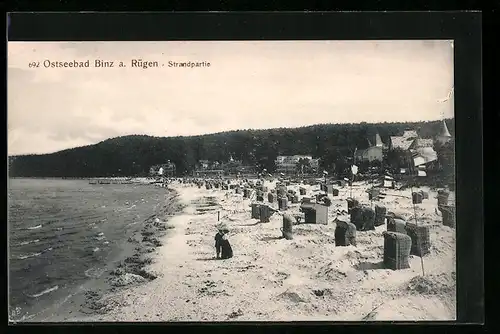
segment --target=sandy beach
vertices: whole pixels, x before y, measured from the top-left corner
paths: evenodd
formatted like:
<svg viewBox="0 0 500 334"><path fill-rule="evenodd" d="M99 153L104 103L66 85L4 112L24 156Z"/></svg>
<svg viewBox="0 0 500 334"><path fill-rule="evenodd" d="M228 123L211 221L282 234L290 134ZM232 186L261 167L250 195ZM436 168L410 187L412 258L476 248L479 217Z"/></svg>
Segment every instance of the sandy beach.
<svg viewBox="0 0 500 334"><path fill-rule="evenodd" d="M162 246L156 249L147 270L158 277L146 283L128 287L103 298L114 305L107 313L74 320L81 321L318 321L400 320L405 321L432 320L455 320L455 230L443 225L437 209L436 192L426 188L430 197L417 207L418 224L429 224L431 233L430 253L423 257L425 276L422 277L421 257L410 256L410 268L396 271L383 268L383 234L387 225L378 226L375 231L357 232L357 246L336 247L334 241L335 217L348 222L346 198L350 196L349 187L343 187L329 209L329 225L301 224L294 226L293 240L281 239L282 216L274 214L268 224L251 218L250 199L244 199L233 190L207 189L185 184L175 183L169 186L176 191L183 211L167 220L170 232L163 237ZM235 256L227 260L215 260L214 238L218 216L230 226L229 237ZM389 195L410 196L411 190L388 190L386 198L376 202L411 219L413 208L411 199ZM370 205L366 191L369 185L361 182L353 185L351 194L363 204ZM307 197L319 190L319 185L314 186L300 185L307 189ZM298 213L300 204L291 204L287 212ZM298 189L299 185L290 185L289 189ZM274 187L268 181L265 186Z"/></svg>

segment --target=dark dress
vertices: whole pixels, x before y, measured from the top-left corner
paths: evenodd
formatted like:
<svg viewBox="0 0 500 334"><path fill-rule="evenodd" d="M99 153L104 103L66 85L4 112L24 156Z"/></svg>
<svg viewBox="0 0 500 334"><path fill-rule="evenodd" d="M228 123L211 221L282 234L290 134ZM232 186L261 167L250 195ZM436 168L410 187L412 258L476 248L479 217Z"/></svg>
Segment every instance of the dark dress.
<svg viewBox="0 0 500 334"><path fill-rule="evenodd" d="M215 236L215 245L217 257L218 258L220 257L221 251L222 245L221 247L222 237L223 236L219 231Z"/></svg>
<svg viewBox="0 0 500 334"><path fill-rule="evenodd" d="M232 258L233 256L233 251L231 246L228 240L223 238L223 234L219 232L218 232L215 237L215 245L217 256L217 258L226 259Z"/></svg>
<svg viewBox="0 0 500 334"><path fill-rule="evenodd" d="M217 255L218 258L220 254L220 259L228 259L233 257L233 251L231 246L228 240L224 238L222 233L218 232L215 237L215 244Z"/></svg>
<svg viewBox="0 0 500 334"><path fill-rule="evenodd" d="M228 259L233 257L233 251L231 246L228 240L222 239L220 244L222 249L221 256L222 259Z"/></svg>

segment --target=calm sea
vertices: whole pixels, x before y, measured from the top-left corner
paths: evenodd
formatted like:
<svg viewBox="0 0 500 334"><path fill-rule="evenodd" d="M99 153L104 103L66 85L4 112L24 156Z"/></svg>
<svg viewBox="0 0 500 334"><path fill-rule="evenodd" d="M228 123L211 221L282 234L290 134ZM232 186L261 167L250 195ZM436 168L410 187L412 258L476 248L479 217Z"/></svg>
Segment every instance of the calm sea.
<svg viewBox="0 0 500 334"><path fill-rule="evenodd" d="M9 179L9 190L8 234L9 242L9 303L12 320L24 318L72 294L78 287L89 280L100 276L111 267L113 262L119 259L121 252L126 246L127 238L140 227L142 222L160 210L164 204L167 193L165 188L136 184L114 185L91 185L85 180L73 180Z"/></svg>

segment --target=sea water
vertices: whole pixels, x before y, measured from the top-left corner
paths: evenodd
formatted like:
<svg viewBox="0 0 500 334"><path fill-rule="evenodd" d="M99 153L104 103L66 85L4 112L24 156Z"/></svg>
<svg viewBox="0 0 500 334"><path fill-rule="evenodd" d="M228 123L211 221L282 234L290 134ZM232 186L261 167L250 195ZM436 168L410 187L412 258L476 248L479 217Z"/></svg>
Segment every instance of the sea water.
<svg viewBox="0 0 500 334"><path fill-rule="evenodd" d="M109 185L92 185L86 180L38 179L10 179L8 187L8 224L9 310L11 320L24 320L47 307L71 295L77 287L89 280L101 276L120 256L120 252L126 245L128 236L139 228L143 222L161 209L165 202L167 190L163 188L140 184Z"/></svg>

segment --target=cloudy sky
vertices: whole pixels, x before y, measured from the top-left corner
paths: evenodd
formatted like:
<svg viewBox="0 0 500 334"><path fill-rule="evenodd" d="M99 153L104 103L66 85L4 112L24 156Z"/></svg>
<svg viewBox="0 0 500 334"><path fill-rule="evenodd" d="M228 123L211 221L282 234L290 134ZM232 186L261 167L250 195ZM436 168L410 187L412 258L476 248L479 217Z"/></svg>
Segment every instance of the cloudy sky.
<svg viewBox="0 0 500 334"><path fill-rule="evenodd" d="M258 41L254 42L74 42L46 43L8 42L8 154L47 153L73 147L97 143L108 138L132 134L160 136L195 135L236 129L292 127L322 123L340 123L436 120L442 117L453 117L453 95L445 102L453 85L453 46L451 41ZM96 59L115 61L115 68L43 68L43 61L83 61ZM202 68L168 68L168 61L189 61L210 62L211 66ZM131 59L159 61L160 68L131 68ZM29 62L39 62L39 68L29 68ZM123 61L127 67L118 69L118 61Z"/></svg>

